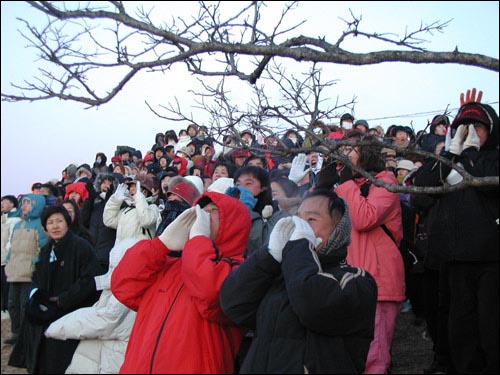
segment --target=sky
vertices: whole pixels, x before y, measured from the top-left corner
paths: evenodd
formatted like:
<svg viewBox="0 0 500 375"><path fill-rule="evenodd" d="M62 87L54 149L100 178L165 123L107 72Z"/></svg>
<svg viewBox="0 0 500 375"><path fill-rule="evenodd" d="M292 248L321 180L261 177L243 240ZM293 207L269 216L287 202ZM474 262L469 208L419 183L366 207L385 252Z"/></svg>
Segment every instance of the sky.
<svg viewBox="0 0 500 375"><path fill-rule="evenodd" d="M1 103L1 195L28 193L33 182L61 179L61 171L69 164L93 164L96 152L104 152L111 160L117 145L127 145L145 152L152 147L156 133L172 129L176 131L187 127L188 123L177 123L160 118L150 111L145 100L161 113L161 105L165 106L177 99L186 113L192 113L198 123L203 123L205 114L195 109L193 96L188 92L196 86L195 80L180 68L164 74L141 74L130 82L112 101L97 108L87 109L84 104L53 99L35 102ZM483 91L483 100L499 112L499 79L497 72L456 64L429 64L386 63L362 67L333 65L324 66L324 75L337 81L330 96L345 102L357 97L354 112L355 118L368 120L370 126L381 125L386 129L391 124L408 125L417 130L423 129L435 114L442 113L448 106L454 116L459 106L459 94L474 87ZM423 47L431 51L452 51L456 47L463 52L476 53L499 58L499 2L413 2L344 2L340 1L324 2L307 1L300 4L292 16L307 22L294 35L323 36L330 42L337 40L344 25L340 18L349 19L349 11L361 16L364 30L369 31L402 33L419 27L421 23L452 20L443 32L427 36ZM26 48L26 41L18 34L24 27L17 16L38 24L45 18L22 2L1 1L1 93L17 94L10 83L19 84L36 76L39 62L33 49ZM159 18L174 15L193 16L195 3L162 2L155 4L155 15ZM358 39L343 46L354 52L365 52L376 48L372 41L366 43ZM248 85L242 81L234 81L232 85L243 103ZM277 18L277 8L267 7L265 16L272 20ZM280 60L288 66L297 68L297 63L287 60ZM142 3L148 8L153 2L128 2L127 6ZM330 123L338 123L338 119L332 119ZM391 45L383 49L394 49Z"/></svg>

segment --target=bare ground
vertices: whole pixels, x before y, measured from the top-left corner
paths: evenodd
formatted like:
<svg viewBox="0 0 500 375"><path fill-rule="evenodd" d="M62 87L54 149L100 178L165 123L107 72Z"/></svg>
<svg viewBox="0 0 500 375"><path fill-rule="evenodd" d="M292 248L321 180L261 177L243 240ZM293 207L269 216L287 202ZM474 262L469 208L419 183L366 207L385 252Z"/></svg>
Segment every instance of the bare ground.
<svg viewBox="0 0 500 375"><path fill-rule="evenodd" d="M432 360L432 342L422 336L424 328L413 325L414 317L413 313L405 313L399 315L393 340L392 357L393 362L391 369L391 373L396 374L422 374L424 368L428 366ZM1 321L1 338L2 342L1 346L2 350L1 365L1 374L27 374L26 370L8 366L7 363L13 346L4 344L4 340L10 337L10 319L5 319Z"/></svg>

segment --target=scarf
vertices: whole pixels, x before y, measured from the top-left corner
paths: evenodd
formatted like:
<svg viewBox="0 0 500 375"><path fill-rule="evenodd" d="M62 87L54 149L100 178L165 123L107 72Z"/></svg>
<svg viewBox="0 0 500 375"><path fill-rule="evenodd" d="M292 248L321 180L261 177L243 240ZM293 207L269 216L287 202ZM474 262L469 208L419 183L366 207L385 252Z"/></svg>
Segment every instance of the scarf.
<svg viewBox="0 0 500 375"><path fill-rule="evenodd" d="M326 243L323 247L318 253L319 255L328 256L328 258L334 257L340 262L345 261L347 254L347 247L351 242L351 222L348 207L345 203L345 210L344 214L336 227L330 235Z"/></svg>

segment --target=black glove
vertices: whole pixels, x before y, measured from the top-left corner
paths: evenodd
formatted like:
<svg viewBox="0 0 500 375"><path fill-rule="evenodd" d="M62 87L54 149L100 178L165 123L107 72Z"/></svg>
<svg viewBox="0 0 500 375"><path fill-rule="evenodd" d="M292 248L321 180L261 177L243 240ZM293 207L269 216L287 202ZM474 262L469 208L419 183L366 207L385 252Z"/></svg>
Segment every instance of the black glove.
<svg viewBox="0 0 500 375"><path fill-rule="evenodd" d="M91 181L89 180L88 179L85 183L87 191L88 191L89 195L89 199L93 202L94 200L98 195L94 188L94 187Z"/></svg>
<svg viewBox="0 0 500 375"><path fill-rule="evenodd" d="M333 161L332 162L324 163L322 168L319 174L317 183L315 188L333 189L335 184L339 183L339 175L336 169L337 163Z"/></svg>
<svg viewBox="0 0 500 375"><path fill-rule="evenodd" d="M351 168L347 166L344 166L340 172L339 181L340 185L341 184L349 180L353 179L354 176L353 175Z"/></svg>

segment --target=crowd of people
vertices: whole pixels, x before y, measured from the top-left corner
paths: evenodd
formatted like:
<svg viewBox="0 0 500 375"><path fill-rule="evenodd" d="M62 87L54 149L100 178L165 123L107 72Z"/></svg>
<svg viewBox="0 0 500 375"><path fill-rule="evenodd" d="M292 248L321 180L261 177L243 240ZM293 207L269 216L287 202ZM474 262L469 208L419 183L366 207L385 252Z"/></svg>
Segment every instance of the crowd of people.
<svg viewBox="0 0 500 375"><path fill-rule="evenodd" d="M381 374L390 372L392 339L398 315L412 308L416 325L424 326L433 343L434 357L424 373L498 373L498 186L473 185L441 194L395 193L372 182L356 170L361 169L386 185L451 187L471 177L498 176L499 115L473 91L461 98L461 107L452 122L447 114L435 116L426 129L416 133L409 126L391 125L386 131L346 112L337 126L314 121L305 133L293 129L261 139L250 129L223 137L223 149L218 153L208 127L191 124L184 130L156 134L151 149L144 154L131 146L119 146L109 161L106 154L98 151L92 164L71 164L64 168L61 178L31 185L31 193L2 196L2 312L9 311L12 335L5 343L13 346L9 365L28 369L29 373L349 373ZM340 149L340 158L317 146L345 140L362 142L346 143Z"/></svg>

